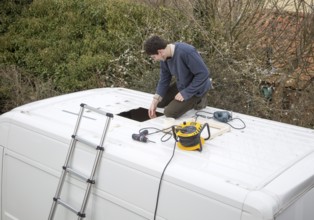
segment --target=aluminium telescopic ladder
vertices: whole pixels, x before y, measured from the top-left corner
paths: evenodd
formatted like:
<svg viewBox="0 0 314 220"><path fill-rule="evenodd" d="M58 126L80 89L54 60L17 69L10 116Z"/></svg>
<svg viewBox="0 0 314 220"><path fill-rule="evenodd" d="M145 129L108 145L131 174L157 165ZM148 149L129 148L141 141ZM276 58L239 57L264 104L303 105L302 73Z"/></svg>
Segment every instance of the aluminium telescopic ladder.
<svg viewBox="0 0 314 220"><path fill-rule="evenodd" d="M113 114L105 112L101 110L87 105L82 103L80 106L81 107L78 116L74 131L69 147L64 166L62 168L62 172L60 177L59 182L53 201L48 220L53 220L56 212L57 205L59 204L63 206L67 209L73 212L78 215L78 220L81 220L86 217L85 211L91 191L92 186L96 183L94 178L104 150L103 146L112 117L113 119ZM100 141L99 145L93 143L78 136L78 132L82 118L86 109L98 113L107 117L103 132ZM79 210L74 208L69 204L60 198L62 190L67 174L72 174L78 177L83 181L86 181L87 184L85 194L81 206ZM74 153L77 142L80 142L88 146L95 148L97 151L94 163L89 177L88 177L69 166L72 156Z"/></svg>

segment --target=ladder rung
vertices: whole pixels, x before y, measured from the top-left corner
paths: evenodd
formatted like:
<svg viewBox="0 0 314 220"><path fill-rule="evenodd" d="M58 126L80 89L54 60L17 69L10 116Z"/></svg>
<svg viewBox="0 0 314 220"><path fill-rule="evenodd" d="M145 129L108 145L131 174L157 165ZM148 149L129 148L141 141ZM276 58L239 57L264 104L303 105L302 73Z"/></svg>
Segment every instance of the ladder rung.
<svg viewBox="0 0 314 220"><path fill-rule="evenodd" d="M91 147L94 147L96 150L99 146L98 145L87 140L76 135L72 135L72 138L78 141Z"/></svg>
<svg viewBox="0 0 314 220"><path fill-rule="evenodd" d="M82 107L86 108L87 109L95 112L106 116L112 118L113 118L113 114L112 113L108 113L101 110L97 108L92 107L88 105L82 103L81 106Z"/></svg>
<svg viewBox="0 0 314 220"><path fill-rule="evenodd" d="M89 181L89 177L88 177L84 174L80 172L69 167L64 168L66 169L66 171L72 174L73 174L78 177L87 182Z"/></svg>
<svg viewBox="0 0 314 220"><path fill-rule="evenodd" d="M68 204L64 201L59 198L58 200L57 198L57 201L58 203L71 211L80 216L84 216L86 215L81 213L76 209L72 207L72 206Z"/></svg>

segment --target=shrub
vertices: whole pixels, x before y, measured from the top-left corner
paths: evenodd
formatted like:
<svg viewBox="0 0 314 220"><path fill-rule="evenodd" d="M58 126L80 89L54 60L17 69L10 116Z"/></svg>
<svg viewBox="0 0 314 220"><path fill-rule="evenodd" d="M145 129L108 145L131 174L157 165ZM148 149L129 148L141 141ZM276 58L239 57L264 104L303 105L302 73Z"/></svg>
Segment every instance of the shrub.
<svg viewBox="0 0 314 220"><path fill-rule="evenodd" d="M302 117L300 112L305 111L302 115L307 115L311 109L306 106L313 102L312 98L313 76L310 67L313 62L313 12L304 10L305 2L298 0L286 0L292 1L301 7L290 16L276 2L262 1L191 0L181 1L107 0L72 0L66 1L56 0L10 1L6 0L0 3L5 7L0 7L0 70L17 71L25 79L36 81L30 84L35 94L45 83L58 94L98 87L121 86L153 93L159 76L159 64L151 61L142 51L143 41L152 34L158 34L171 41L184 41L193 45L200 51L211 72L215 89L209 93L209 105L238 112L309 127L313 127L313 118L308 116ZM3 87L1 91L1 100L10 101L10 87ZM306 82L307 87L300 89L298 85L303 77L311 79ZM261 86L270 89L271 94L260 93ZM295 82L292 89L288 82L292 76ZM273 83L268 79L278 75L279 76ZM47 96L56 94L48 89ZM296 74L295 70L302 70Z"/></svg>
<svg viewBox="0 0 314 220"><path fill-rule="evenodd" d="M45 98L55 96L59 94L55 90L54 86L50 80L43 82L31 75L16 67L12 66L9 66L4 68L0 68L0 79L1 77L0 86L0 114L20 105Z"/></svg>

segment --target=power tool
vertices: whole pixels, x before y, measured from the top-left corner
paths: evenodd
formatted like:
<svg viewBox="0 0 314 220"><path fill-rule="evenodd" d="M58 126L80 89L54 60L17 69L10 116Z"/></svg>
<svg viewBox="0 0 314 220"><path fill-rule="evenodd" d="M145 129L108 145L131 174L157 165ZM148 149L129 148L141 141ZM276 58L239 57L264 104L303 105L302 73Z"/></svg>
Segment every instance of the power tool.
<svg viewBox="0 0 314 220"><path fill-rule="evenodd" d="M132 139L140 142L144 142L144 143L148 142L148 138L147 137L143 135L137 134L133 133L135 134L132 134Z"/></svg>
<svg viewBox="0 0 314 220"><path fill-rule="evenodd" d="M209 126L207 123L203 124L203 125L197 122L183 122L181 125L177 126L173 126L172 129L174 138L177 143L177 146L181 149L190 151L199 150L197 151L202 151L202 146L204 143L206 139L207 141L210 137L210 131ZM206 127L207 129L208 137L205 138L201 137L201 133Z"/></svg>
<svg viewBox="0 0 314 220"><path fill-rule="evenodd" d="M137 141L146 143L149 142L153 142L154 144L154 142L149 140L146 136L147 134L148 136L148 130L144 130L142 131L138 134L132 134L132 139Z"/></svg>
<svg viewBox="0 0 314 220"><path fill-rule="evenodd" d="M231 119L232 121L232 115L227 111L216 111L215 113L214 111L213 117L214 115L214 119L218 120L218 121L226 123L230 121Z"/></svg>

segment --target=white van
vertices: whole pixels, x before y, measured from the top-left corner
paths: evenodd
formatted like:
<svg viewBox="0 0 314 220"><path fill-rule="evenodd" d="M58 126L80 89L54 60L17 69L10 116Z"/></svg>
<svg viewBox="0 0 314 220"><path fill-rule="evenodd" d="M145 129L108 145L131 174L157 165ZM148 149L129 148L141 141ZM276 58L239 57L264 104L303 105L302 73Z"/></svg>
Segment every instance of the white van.
<svg viewBox="0 0 314 220"><path fill-rule="evenodd" d="M121 88L103 88L74 93L31 103L14 109L0 116L0 125L1 189L1 220L41 220L48 219L74 130L82 103L113 115L104 143L104 149L85 212L87 220L142 220L147 219L170 220L314 220L314 130L272 121L232 112L232 119L228 124L216 121L212 117L213 113L221 110L209 107L199 111L191 110L177 120L168 119L163 114L163 109L158 109L159 113L157 118L151 119L147 118L147 110L152 99L152 94ZM192 120L208 127L210 132L203 130L199 133L204 141L202 149L190 150L179 148L175 130L161 130L173 126L180 126ZM103 134L103 128L107 117L92 111L85 111L78 134L96 144ZM61 195L64 200L79 211L87 185L75 175L70 174L66 176ZM78 142L70 165L86 175L91 172L96 152L94 148ZM54 220L67 220L78 219L77 213L58 203L54 215ZM132 135L144 130L148 131L147 142L142 142L132 139ZM246 125L245 129L240 120Z"/></svg>

